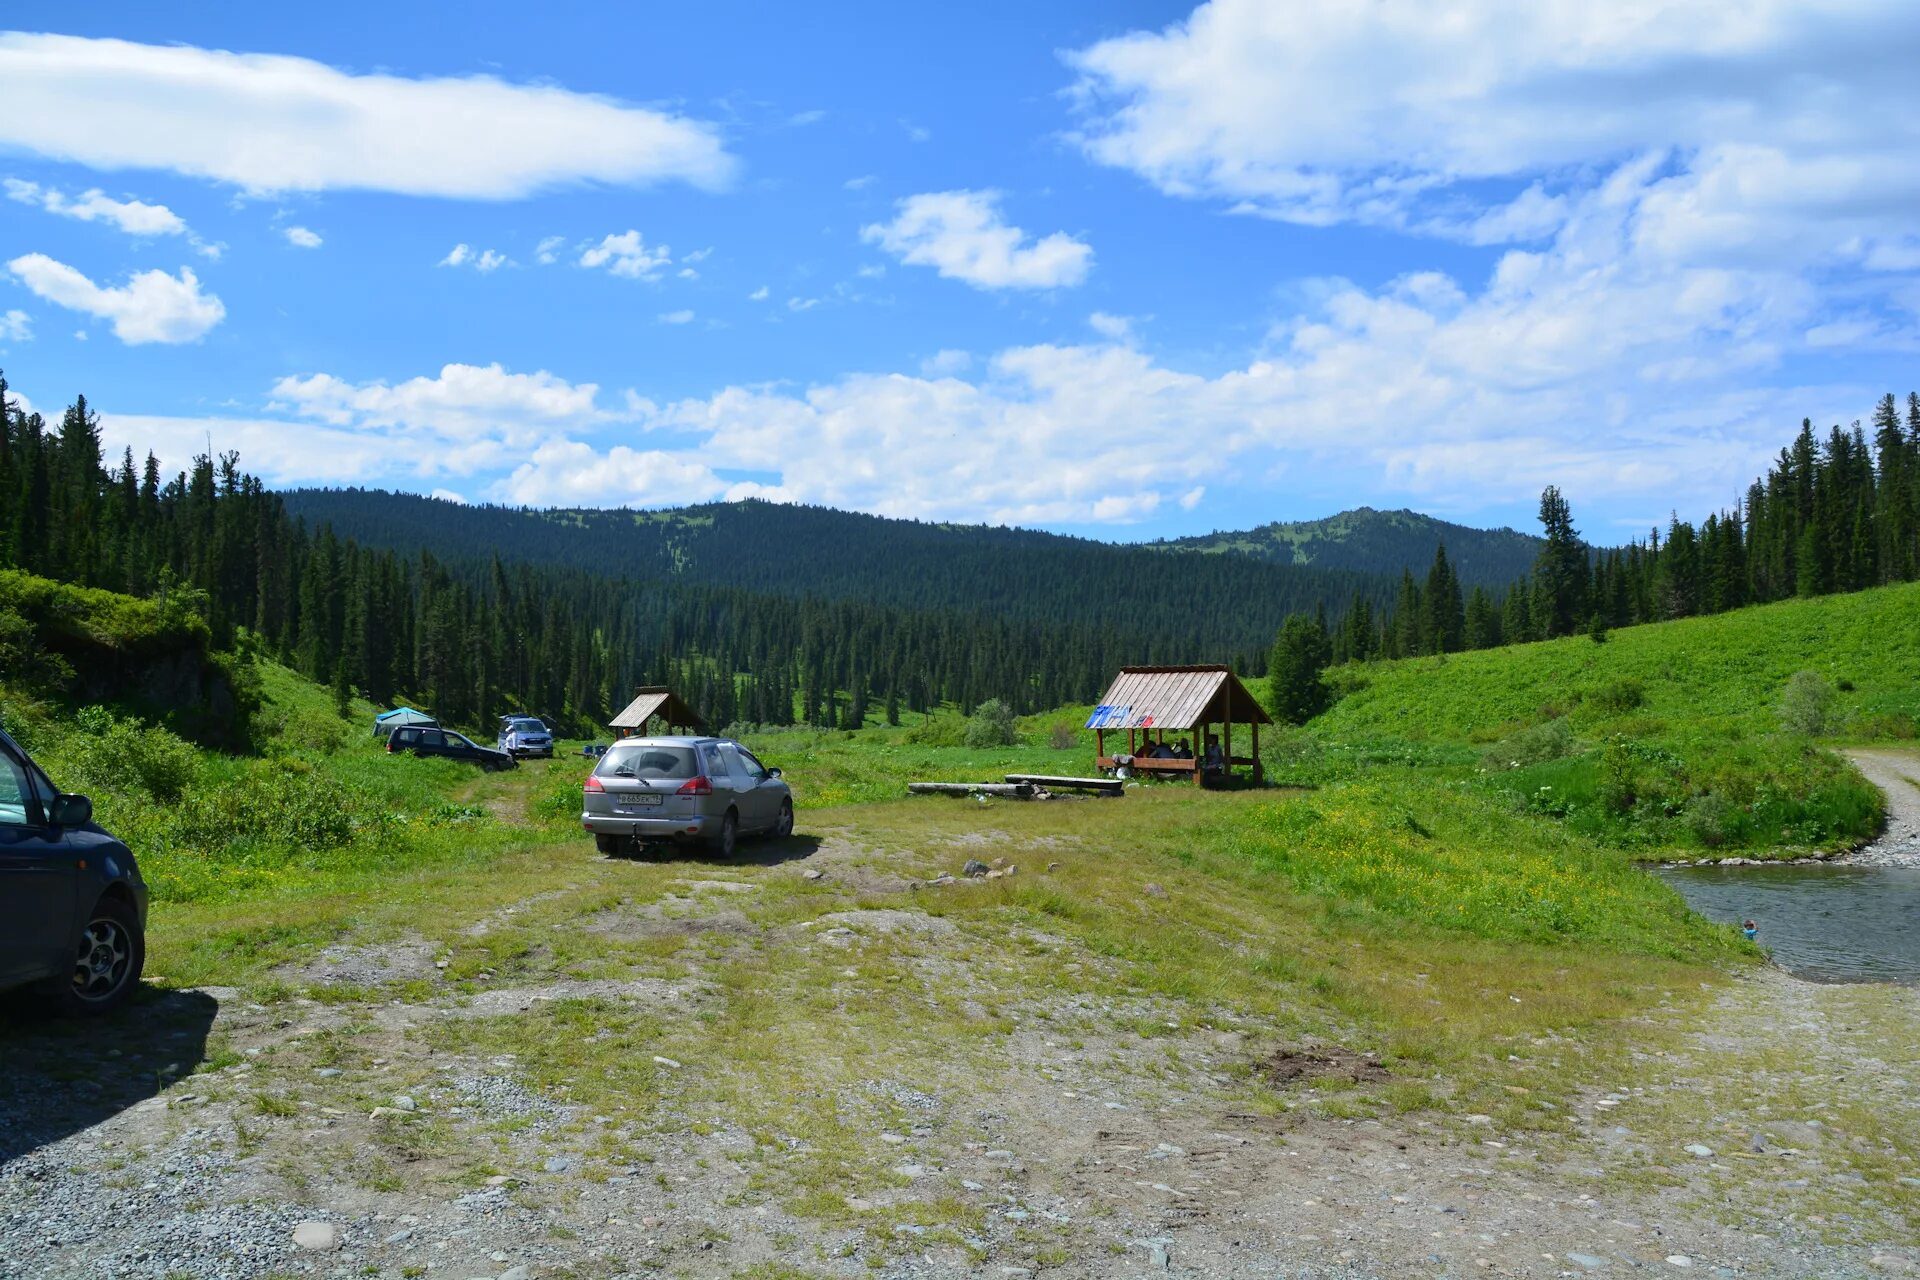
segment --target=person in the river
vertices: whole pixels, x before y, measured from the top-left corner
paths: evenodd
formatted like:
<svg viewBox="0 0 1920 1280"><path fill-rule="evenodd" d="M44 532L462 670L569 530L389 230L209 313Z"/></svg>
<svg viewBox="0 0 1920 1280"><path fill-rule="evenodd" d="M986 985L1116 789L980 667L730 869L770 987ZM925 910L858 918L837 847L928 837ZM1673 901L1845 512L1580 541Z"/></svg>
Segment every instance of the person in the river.
<svg viewBox="0 0 1920 1280"><path fill-rule="evenodd" d="M1750 918L1743 922L1741 929L1742 933L1747 939L1751 940L1756 937L1758 929L1757 922Z"/></svg>

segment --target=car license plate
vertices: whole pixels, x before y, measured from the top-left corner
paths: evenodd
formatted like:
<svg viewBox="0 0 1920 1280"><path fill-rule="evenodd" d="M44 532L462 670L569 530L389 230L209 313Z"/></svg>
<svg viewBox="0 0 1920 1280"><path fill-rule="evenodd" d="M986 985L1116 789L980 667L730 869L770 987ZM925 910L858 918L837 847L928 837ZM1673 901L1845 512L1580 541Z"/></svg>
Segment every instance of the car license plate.
<svg viewBox="0 0 1920 1280"><path fill-rule="evenodd" d="M624 813L639 812L649 808L657 807L662 804L662 796L655 794L643 794L622 798L615 804L616 812Z"/></svg>

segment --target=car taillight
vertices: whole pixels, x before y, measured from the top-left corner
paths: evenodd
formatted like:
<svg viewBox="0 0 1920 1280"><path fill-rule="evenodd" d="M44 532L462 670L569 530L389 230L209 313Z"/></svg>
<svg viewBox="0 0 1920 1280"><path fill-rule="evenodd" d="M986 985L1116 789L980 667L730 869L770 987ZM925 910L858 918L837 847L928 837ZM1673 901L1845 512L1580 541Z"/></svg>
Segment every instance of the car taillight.
<svg viewBox="0 0 1920 1280"><path fill-rule="evenodd" d="M584 791L589 794L594 793L604 793L604 788L597 776L589 775L586 780L584 786Z"/></svg>
<svg viewBox="0 0 1920 1280"><path fill-rule="evenodd" d="M700 775L689 780L677 789L676 794L681 795L712 795L712 787L710 779L706 776Z"/></svg>

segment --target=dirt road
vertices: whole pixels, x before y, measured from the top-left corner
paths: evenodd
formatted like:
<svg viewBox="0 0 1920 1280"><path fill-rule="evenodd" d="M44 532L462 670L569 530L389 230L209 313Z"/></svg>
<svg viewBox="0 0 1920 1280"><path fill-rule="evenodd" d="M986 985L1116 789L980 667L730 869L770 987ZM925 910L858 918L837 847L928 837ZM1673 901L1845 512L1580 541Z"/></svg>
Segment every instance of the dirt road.
<svg viewBox="0 0 1920 1280"><path fill-rule="evenodd" d="M1851 857L1850 861L1880 864L1920 864L1920 754L1886 749L1853 749L1845 753L1860 771L1884 791L1887 802L1887 826L1880 838Z"/></svg>
<svg viewBox="0 0 1920 1280"><path fill-rule="evenodd" d="M1432 1098L1405 1109L1340 1102L1376 1074L1366 1060L1332 1053L1315 1071L1278 1081L1260 1075L1277 1050L1328 1051L1194 1000L1128 992L1099 955L1048 933L1044 914L989 934L941 895L998 892L983 884L907 889L930 861L923 849L873 850L829 830L748 864L637 868L562 848L565 879L511 902L477 902L437 937L364 928L255 988L154 992L107 1041L78 1026L11 1016L0 1083L0 1278L448 1277L1019 1277L1346 1277L1681 1274L1822 1278L1920 1272L1920 991L1888 987L1821 987L1765 971L1671 1003L1616 1033L1635 1047L1533 1126L1515 1129ZM798 1056L807 1066L776 1088L741 1092L742 1058L780 1047L753 1039L774 1014L797 1006L836 1031ZM987 830L938 856L1010 858L1038 878L1071 871L1073 847ZM1513 1051L1546 1077L1553 1045L1538 1039ZM1011 956L1033 957L1043 982L1013 985ZM645 971L595 968L608 955L645 958Z"/></svg>

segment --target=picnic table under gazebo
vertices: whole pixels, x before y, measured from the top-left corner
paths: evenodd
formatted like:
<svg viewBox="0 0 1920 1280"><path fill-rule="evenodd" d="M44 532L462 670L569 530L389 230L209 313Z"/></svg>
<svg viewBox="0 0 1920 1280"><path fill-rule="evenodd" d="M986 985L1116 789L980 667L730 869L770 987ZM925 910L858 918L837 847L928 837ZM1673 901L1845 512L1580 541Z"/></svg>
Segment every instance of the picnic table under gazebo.
<svg viewBox="0 0 1920 1280"><path fill-rule="evenodd" d="M1238 766L1248 767L1256 784L1265 778L1259 756L1259 725L1273 723L1272 718L1226 665L1123 667L1085 724L1096 733L1096 766L1109 771L1123 766L1144 773L1192 776L1199 785L1207 782L1204 735L1217 725L1222 741L1226 777ZM1146 753L1167 742L1168 733L1190 735L1194 758L1157 758ZM1251 754L1242 757L1232 754L1235 724L1247 726ZM1107 734L1126 732L1126 752L1108 750Z"/></svg>

